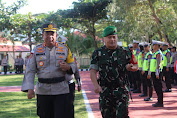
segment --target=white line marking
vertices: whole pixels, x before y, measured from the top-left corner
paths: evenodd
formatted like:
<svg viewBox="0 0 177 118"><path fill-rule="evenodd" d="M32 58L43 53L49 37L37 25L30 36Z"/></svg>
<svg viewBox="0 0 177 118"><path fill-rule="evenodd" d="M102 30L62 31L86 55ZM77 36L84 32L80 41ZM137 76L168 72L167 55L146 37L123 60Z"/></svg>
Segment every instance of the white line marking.
<svg viewBox="0 0 177 118"><path fill-rule="evenodd" d="M88 113L88 118L94 118L94 117L91 106L90 107L89 101L86 94L84 89L82 89L82 93L84 100L85 106L86 104L86 109Z"/></svg>

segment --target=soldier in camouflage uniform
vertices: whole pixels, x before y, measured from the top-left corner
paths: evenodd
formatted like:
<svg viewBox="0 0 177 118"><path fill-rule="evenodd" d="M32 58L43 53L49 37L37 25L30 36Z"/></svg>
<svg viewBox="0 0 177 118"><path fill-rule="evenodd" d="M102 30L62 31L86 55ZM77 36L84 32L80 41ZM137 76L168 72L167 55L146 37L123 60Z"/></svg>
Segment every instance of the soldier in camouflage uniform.
<svg viewBox="0 0 177 118"><path fill-rule="evenodd" d="M99 93L100 95L99 100L99 104L102 115L103 118L129 118L128 113L128 99L129 101L127 83L126 79L127 75L127 71L137 71L138 69L137 62L135 58L130 51L118 46L117 43L117 34L116 27L112 26L109 26L104 30L103 35L105 44L106 45L94 51L92 56L90 68L90 75L94 88L95 93ZM97 79L97 72L99 72L99 78L97 82Z"/></svg>

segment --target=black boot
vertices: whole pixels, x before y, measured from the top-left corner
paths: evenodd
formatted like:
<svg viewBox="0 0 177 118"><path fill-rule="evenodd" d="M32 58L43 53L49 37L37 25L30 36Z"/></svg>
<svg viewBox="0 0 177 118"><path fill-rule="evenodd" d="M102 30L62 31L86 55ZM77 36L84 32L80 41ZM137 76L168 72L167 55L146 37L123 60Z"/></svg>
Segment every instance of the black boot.
<svg viewBox="0 0 177 118"><path fill-rule="evenodd" d="M133 91L133 93L141 93L141 90L139 89L135 89L137 90Z"/></svg>
<svg viewBox="0 0 177 118"><path fill-rule="evenodd" d="M162 92L172 92L172 90L171 89L167 89Z"/></svg>
<svg viewBox="0 0 177 118"><path fill-rule="evenodd" d="M163 107L165 106L161 103L157 102L157 103L151 105L154 107Z"/></svg>
<svg viewBox="0 0 177 118"><path fill-rule="evenodd" d="M147 96L147 94L143 94L145 93L141 94L138 96L143 97Z"/></svg>
<svg viewBox="0 0 177 118"><path fill-rule="evenodd" d="M152 97L148 97L143 100L145 101L153 101L153 98Z"/></svg>

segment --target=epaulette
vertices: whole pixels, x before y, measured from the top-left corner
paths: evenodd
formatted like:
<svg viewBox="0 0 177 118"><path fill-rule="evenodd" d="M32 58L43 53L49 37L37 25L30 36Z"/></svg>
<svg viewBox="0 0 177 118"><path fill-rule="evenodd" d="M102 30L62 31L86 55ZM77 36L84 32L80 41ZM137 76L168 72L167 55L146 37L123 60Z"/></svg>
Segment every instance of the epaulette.
<svg viewBox="0 0 177 118"><path fill-rule="evenodd" d="M59 44L63 45L67 44L63 42L58 42Z"/></svg>
<svg viewBox="0 0 177 118"><path fill-rule="evenodd" d="M44 44L42 43L37 45L36 46L36 47L40 47Z"/></svg>

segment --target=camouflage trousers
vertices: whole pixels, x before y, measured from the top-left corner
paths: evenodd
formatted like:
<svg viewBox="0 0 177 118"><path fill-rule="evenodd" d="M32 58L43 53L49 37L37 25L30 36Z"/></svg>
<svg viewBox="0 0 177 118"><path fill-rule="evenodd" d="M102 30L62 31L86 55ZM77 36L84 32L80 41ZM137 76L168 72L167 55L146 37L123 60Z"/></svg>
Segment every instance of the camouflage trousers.
<svg viewBox="0 0 177 118"><path fill-rule="evenodd" d="M104 88L102 93L100 93L99 101L99 105L101 112L103 118L129 118L128 113L128 103L129 99L128 92L126 89L122 88L117 88L113 90L106 88Z"/></svg>

